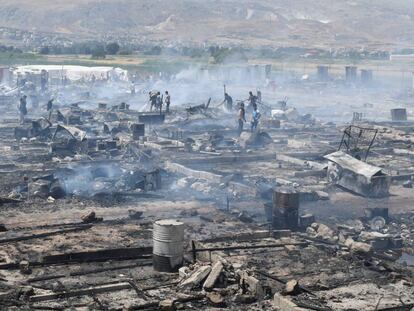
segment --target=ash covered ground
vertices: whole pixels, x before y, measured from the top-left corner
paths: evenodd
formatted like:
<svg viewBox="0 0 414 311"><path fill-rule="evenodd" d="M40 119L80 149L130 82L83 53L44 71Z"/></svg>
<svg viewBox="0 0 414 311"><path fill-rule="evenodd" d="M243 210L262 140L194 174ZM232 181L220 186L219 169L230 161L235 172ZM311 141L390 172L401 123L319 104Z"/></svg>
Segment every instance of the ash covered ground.
<svg viewBox="0 0 414 311"><path fill-rule="evenodd" d="M196 67L171 75L162 73L158 76L140 77L126 71L109 69L103 76L93 68L63 68L57 73L46 65L44 74L27 67L25 77L13 72L2 86L0 138L0 195L0 303L5 310L208 310L212 308L235 310L410 310L414 307L413 272L414 213L413 208L413 92L401 88L398 79L374 71L361 77L358 69L347 69L347 74L333 75L315 67L313 74L272 70L271 66L242 64L237 66L215 66L209 69ZM159 239L159 231L174 227L178 228ZM15 108L26 101L27 114ZM253 121L255 104L259 113ZM64 69L68 78L61 78ZM167 112L168 95L171 103Z"/></svg>

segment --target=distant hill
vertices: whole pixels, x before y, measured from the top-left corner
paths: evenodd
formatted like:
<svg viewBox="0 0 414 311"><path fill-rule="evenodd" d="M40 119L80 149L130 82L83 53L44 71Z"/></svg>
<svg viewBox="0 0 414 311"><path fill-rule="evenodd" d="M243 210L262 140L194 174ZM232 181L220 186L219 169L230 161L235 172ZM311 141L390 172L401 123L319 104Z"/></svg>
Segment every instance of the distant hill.
<svg viewBox="0 0 414 311"><path fill-rule="evenodd" d="M10 27L27 30L47 31L88 38L99 36L126 36L167 43L197 42L269 46L325 47L369 47L373 48L402 47L414 47L414 1L410 0L271 0L45 0L0 0L0 27Z"/></svg>

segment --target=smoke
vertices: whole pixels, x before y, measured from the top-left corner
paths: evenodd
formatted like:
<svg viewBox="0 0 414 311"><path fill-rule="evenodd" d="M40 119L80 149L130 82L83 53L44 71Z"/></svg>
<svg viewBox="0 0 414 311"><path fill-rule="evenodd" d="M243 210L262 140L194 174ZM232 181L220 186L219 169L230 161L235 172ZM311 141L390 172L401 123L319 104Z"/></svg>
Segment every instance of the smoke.
<svg viewBox="0 0 414 311"><path fill-rule="evenodd" d="M287 97L289 106L297 108L300 113L304 114L309 113L325 122L351 122L353 112L363 113L369 121L382 121L390 119L390 109L400 105L397 101L408 85L406 81L412 81L408 74L403 77L396 72L387 72L373 71L374 77L372 82L367 85L362 83L358 68L358 79L350 84L345 79L345 71L343 66L333 65L329 68L329 80L321 82L317 77L316 65L281 64L273 65L272 71L268 71L265 63L261 64L239 63L224 59L222 64L191 65L175 74L170 75L163 73L153 75L152 79L136 83L136 96L130 96L131 83L123 81L97 82L93 85L69 85L65 87L59 86L51 90L57 107L77 102L91 102L95 106L85 107L96 109L96 102L107 102L109 107L124 102L131 105L131 109L142 111L148 111L149 91L158 90L163 96L167 90L171 97L171 109L174 110L204 104L211 98L211 107L217 107L223 102L225 91L232 96L234 105L248 98L249 91L255 92L260 89L263 95L263 102L270 107L276 107L277 102ZM235 126L235 116L223 122L224 127ZM200 128L212 122L199 120L193 124ZM40 113L30 111L30 115L36 115Z"/></svg>
<svg viewBox="0 0 414 311"><path fill-rule="evenodd" d="M111 193L115 190L116 182L119 181L126 172L118 164L93 164L89 165L74 165L70 166L66 169L62 169L55 172L55 177L58 178L66 193L84 197L90 197L98 193Z"/></svg>
<svg viewBox="0 0 414 311"><path fill-rule="evenodd" d="M364 119L372 121L385 121L390 119L390 109L400 105L396 101L401 89L398 78L374 73L374 78L371 84L365 85L358 79L351 83L346 82L344 72L335 72L331 74L331 80L324 84L318 82L315 67L307 74L308 78L303 79L304 73L300 71L292 71L288 69L281 71L274 71L267 76L265 70L265 65L258 66L246 64L225 64L202 67L204 66L192 66L179 72L168 79L160 79L147 84L146 91L157 90L163 94L167 90L171 97L171 109L175 110L207 103L208 99L211 98L210 108L218 106L223 102L225 91L232 96L234 106L239 101L245 101L249 95L249 90L254 93L258 90L262 91L264 103L271 107L276 105L278 101L288 97L288 106L297 108L301 114L311 114L323 122L347 123L352 121L353 112L363 113ZM149 108L145 104L149 101L148 93L143 93L130 102L135 109L137 104L142 112ZM101 94L106 94L112 92L111 96L107 95L111 100L122 100L119 94L123 91L114 87L105 89ZM192 123L199 129L207 129L212 120L204 119ZM235 127L235 115L230 118L222 121L222 127ZM275 90L272 84L276 84Z"/></svg>
<svg viewBox="0 0 414 311"><path fill-rule="evenodd" d="M186 107L198 105L205 103L211 98L211 106L219 105L224 99L224 84L226 87L226 91L233 97L234 101L238 100L245 100L248 96L248 91L253 91L264 86L266 82L264 68L264 66L230 65L216 65L207 67L201 66L192 66L179 72L168 79L161 79L146 83L145 88L140 90L140 100L149 101L148 93L153 90L160 91L162 95L166 91L170 92L172 108L177 107ZM141 94L145 94L144 99ZM145 109L142 105L141 110Z"/></svg>

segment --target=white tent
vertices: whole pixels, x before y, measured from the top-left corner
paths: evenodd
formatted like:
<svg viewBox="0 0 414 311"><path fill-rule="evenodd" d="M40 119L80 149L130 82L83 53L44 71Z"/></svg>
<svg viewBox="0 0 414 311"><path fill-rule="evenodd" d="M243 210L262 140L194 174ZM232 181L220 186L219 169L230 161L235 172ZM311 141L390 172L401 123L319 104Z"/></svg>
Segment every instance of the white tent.
<svg viewBox="0 0 414 311"><path fill-rule="evenodd" d="M16 75L20 74L22 75L29 74L40 75L41 71L43 70L47 71L49 75L49 79L62 79L66 78L71 81L78 81L82 80L86 81L97 80L115 80L128 81L128 72L120 68L110 67L93 67L65 65L30 65L28 66L19 66L13 70L13 74Z"/></svg>

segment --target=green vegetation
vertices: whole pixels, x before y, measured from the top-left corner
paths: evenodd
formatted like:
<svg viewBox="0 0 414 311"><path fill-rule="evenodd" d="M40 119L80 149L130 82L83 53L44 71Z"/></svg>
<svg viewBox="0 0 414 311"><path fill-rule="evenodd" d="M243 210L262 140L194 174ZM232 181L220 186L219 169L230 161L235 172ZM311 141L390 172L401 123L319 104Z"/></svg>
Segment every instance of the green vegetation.
<svg viewBox="0 0 414 311"><path fill-rule="evenodd" d="M153 47L149 50L144 52L145 55L161 55L162 49L160 46L155 46Z"/></svg>
<svg viewBox="0 0 414 311"><path fill-rule="evenodd" d="M217 64L230 63L234 63L247 62L248 58L247 57L242 49L234 48L229 48L214 46L210 46L209 49L210 55L213 59L213 63Z"/></svg>
<svg viewBox="0 0 414 311"><path fill-rule="evenodd" d="M43 57L39 55L31 53L27 53L5 52L0 52L0 65L12 66L18 64L23 65L38 64L43 62Z"/></svg>
<svg viewBox="0 0 414 311"><path fill-rule="evenodd" d="M94 59L105 59L106 57L106 51L104 46L103 45L99 45L95 47L94 47L91 52L91 58Z"/></svg>
<svg viewBox="0 0 414 311"><path fill-rule="evenodd" d="M150 56L137 54L131 55L120 55L108 56L105 58L94 58L84 55L80 56L76 55L46 55L30 53L22 53L0 52L0 65L11 66L44 64L49 65L69 65L92 66L111 66L124 68L130 70L157 73L161 71L169 73L176 73L193 65L203 65L207 64L207 58L197 59L191 57L171 56Z"/></svg>
<svg viewBox="0 0 414 311"><path fill-rule="evenodd" d="M146 60L135 69L140 69L144 71L157 73L162 71L168 73L176 73L191 66L192 65L196 65L197 63L193 61L175 59L171 60L161 58L159 59L152 58Z"/></svg>
<svg viewBox="0 0 414 311"><path fill-rule="evenodd" d="M50 54L50 48L48 46L44 46L40 49L39 53L43 55L47 55Z"/></svg>
<svg viewBox="0 0 414 311"><path fill-rule="evenodd" d="M105 48L107 54L112 55L116 55L120 49L120 47L118 43L114 42L107 44Z"/></svg>
<svg viewBox="0 0 414 311"><path fill-rule="evenodd" d="M45 64L56 65L104 66L121 67L133 71L139 71L151 73L157 73L161 71L171 73L176 73L192 66L210 66L215 65L210 62L208 55L202 55L202 57L194 57L193 51L189 51L188 56L172 55L165 55L155 56L139 54L123 55L109 55L104 59L91 59L89 55L56 55L50 54L46 55L31 53L25 53L17 51L9 52L0 51L0 66L39 65ZM273 70L285 70L290 67L292 70L309 71L314 70L316 65L321 64L330 65L332 70L337 67L339 71L343 71L343 66L353 63L350 59L334 59L330 58L322 59L308 59L304 58L280 59L275 59L271 57L256 56L249 55L249 63L254 64L273 64ZM358 60L357 64L366 68L374 69L381 67L391 71L398 70L410 70L412 63L400 64L382 60ZM216 54L221 56L221 53Z"/></svg>

